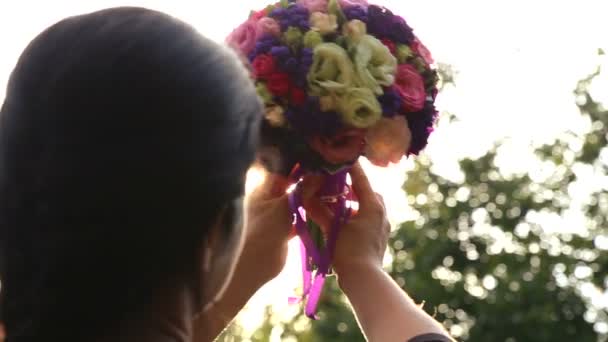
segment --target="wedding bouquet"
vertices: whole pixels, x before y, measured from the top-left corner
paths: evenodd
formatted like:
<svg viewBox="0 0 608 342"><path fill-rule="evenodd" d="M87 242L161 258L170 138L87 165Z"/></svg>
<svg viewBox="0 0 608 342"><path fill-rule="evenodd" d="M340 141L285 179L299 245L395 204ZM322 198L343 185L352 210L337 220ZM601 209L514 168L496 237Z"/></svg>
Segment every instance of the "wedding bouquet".
<svg viewBox="0 0 608 342"><path fill-rule="evenodd" d="M265 107L265 118L262 129L262 146L275 151L281 162L270 171L287 173L296 184L305 173L324 173L326 182L319 196L336 213L334 224L325 237L317 225L306 218L301 199L301 190L298 186L290 195L290 205L295 218L295 228L302 242L304 289L303 299L307 299L306 314L313 319L325 278L330 271L333 252L340 228L349 219L352 196L346 180L349 167L362 155L376 165L383 166L400 161L404 156L416 155L426 146L437 116L434 104L437 93L438 76L430 53L403 18L380 6L368 4L365 0L285 0L250 14L250 18L231 33L225 41L249 62L251 75Z"/></svg>

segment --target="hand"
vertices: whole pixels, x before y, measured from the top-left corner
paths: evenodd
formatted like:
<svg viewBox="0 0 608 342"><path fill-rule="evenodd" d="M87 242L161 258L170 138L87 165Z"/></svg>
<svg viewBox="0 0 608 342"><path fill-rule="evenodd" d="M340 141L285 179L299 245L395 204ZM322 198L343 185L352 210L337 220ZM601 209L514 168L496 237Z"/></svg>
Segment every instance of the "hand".
<svg viewBox="0 0 608 342"><path fill-rule="evenodd" d="M252 263L250 270L259 272L267 281L277 276L283 268L286 261L288 249L288 242L294 235L292 228L292 217L290 213L286 191L289 184L287 178L277 174L267 174L263 183L259 186L246 198L245 207L245 242L240 261L244 263L248 261Z"/></svg>
<svg viewBox="0 0 608 342"><path fill-rule="evenodd" d="M292 218L290 214L286 192L288 184L287 179L273 174L268 174L263 184L257 187L245 200L245 217L244 246L236 265L234 274L222 298L208 311L196 318L193 323L194 341L212 341L230 322L259 288L279 274L284 266L287 256L288 240L293 236L291 232Z"/></svg>
<svg viewBox="0 0 608 342"><path fill-rule="evenodd" d="M386 216L386 211L381 197L374 192L361 166L357 162L350 171L353 190L359 202L359 210L341 230L337 242L333 262L336 272L340 278L353 274L357 274L372 267L381 269L390 231L390 225ZM316 222L321 225L322 229L326 232L332 221L333 215L328 208L321 205L316 193L319 189L321 181L316 179L309 182L303 194L305 207L309 216Z"/></svg>

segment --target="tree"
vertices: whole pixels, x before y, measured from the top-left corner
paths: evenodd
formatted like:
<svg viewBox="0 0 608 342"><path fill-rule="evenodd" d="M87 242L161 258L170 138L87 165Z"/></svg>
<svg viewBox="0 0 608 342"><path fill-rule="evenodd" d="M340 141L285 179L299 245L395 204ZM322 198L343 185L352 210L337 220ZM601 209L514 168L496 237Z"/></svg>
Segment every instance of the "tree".
<svg viewBox="0 0 608 342"><path fill-rule="evenodd" d="M605 341L608 333L608 309L597 303L597 294L607 294L608 276L608 171L608 111L594 99L589 90L594 80L603 75L600 69L578 83L575 94L582 118L588 122L589 129L583 133L567 132L553 143L536 149L537 161L547 171L542 179L526 174L504 174L495 163L500 151L500 143L480 158L459 161L464 181L456 182L445 179L433 172L431 161L420 157L403 188L419 218L402 224L390 241L390 250L393 257L391 274L397 282L443 324L457 338L470 341ZM300 341L364 341L344 298L334 282L330 281L320 307L321 320L302 326L300 316L283 325L283 338L297 337ZM604 181L588 198L580 199L575 190L591 177ZM580 227L566 231L558 229L572 213L581 213Z"/></svg>
<svg viewBox="0 0 608 342"><path fill-rule="evenodd" d="M392 276L420 301L428 301L426 307L456 336L472 341L595 341L607 321L606 308L594 308L589 297L592 292L606 293L608 254L594 245L607 234L608 200L605 189L599 189L587 205L576 209L570 190L578 181L577 168L590 167L596 175L606 177L607 167L599 158L606 151L606 129L608 122L608 112L592 98L588 89L593 80L601 74L599 70L579 83L575 92L582 115L589 120L591 129L581 136L569 131L554 143L537 149L538 160L553 171L542 181L534 181L527 175L503 175L495 164L496 148L477 160L461 160L460 167L465 176L462 184L451 182L430 172L430 162L422 160L409 175L405 190L410 195L410 203L419 215L417 220L404 223L392 240L393 265ZM570 210L582 210L587 217L577 233L555 230L551 222L562 219ZM583 147L576 150L577 140Z"/></svg>

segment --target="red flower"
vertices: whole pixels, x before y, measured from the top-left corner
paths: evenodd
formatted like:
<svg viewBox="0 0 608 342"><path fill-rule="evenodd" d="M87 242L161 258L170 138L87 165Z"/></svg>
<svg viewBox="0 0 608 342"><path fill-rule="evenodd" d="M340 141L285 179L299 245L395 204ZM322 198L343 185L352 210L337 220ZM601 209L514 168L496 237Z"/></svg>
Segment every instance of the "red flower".
<svg viewBox="0 0 608 342"><path fill-rule="evenodd" d="M300 106L304 104L306 100L306 94L302 89L295 87L294 86L291 90L290 98L290 102L296 106Z"/></svg>
<svg viewBox="0 0 608 342"><path fill-rule="evenodd" d="M289 76L287 73L274 73L268 77L267 87L272 94L276 96L283 97L288 96L290 87Z"/></svg>
<svg viewBox="0 0 608 342"><path fill-rule="evenodd" d="M252 66L254 73L254 77L258 79L266 79L270 76L275 72L275 61L273 57L269 54L261 54L256 57L252 62Z"/></svg>
<svg viewBox="0 0 608 342"><path fill-rule="evenodd" d="M390 50L390 51L394 56L396 53L396 45L394 42L387 38L385 38L380 41Z"/></svg>
<svg viewBox="0 0 608 342"><path fill-rule="evenodd" d="M426 46L416 38L412 44L412 48L415 53L422 57L425 62L429 65L434 63L433 57L432 56L430 52Z"/></svg>
<svg viewBox="0 0 608 342"><path fill-rule="evenodd" d="M398 66L394 87L396 89L403 101L403 107L406 112L416 112L423 109L426 95L423 79L414 66L407 64L403 64Z"/></svg>
<svg viewBox="0 0 608 342"><path fill-rule="evenodd" d="M256 20L258 20L266 16L267 14L267 13L266 9L255 12L256 11L252 12L250 18Z"/></svg>

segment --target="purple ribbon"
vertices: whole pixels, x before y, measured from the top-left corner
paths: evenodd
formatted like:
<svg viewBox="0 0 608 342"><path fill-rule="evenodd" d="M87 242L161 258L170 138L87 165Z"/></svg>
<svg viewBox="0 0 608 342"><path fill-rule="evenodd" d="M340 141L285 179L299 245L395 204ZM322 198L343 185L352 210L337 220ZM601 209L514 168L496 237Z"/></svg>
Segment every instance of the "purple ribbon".
<svg viewBox="0 0 608 342"><path fill-rule="evenodd" d="M294 223L297 235L300 237L301 243L303 290L302 301L306 300L305 314L312 319L318 319L315 315L326 277L329 273L340 229L346 222L350 216L351 210L347 208L346 201L349 192L346 182L347 170L343 170L335 174L328 174L322 192L322 197L335 200L332 204L334 211L334 220L330 229L324 250L319 250L313 241L310 234L306 220L302 215L300 209L303 208L301 187L297 185L295 190L289 195L290 210L295 217ZM293 176L297 181L302 175L302 171L298 169ZM313 266L318 267L313 278ZM300 301L289 299L292 303Z"/></svg>

